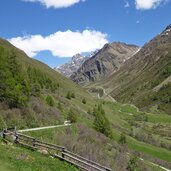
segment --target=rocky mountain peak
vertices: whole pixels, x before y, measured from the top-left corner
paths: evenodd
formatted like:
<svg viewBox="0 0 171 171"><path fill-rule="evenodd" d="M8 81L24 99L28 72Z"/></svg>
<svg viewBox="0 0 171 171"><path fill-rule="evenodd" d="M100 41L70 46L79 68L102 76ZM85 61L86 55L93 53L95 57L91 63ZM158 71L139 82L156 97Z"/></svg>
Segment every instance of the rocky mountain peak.
<svg viewBox="0 0 171 171"><path fill-rule="evenodd" d="M167 26L165 30L168 30L171 31L171 24ZM170 29L170 30L169 29Z"/></svg>
<svg viewBox="0 0 171 171"><path fill-rule="evenodd" d="M78 72L73 73L70 78L75 82L81 85L85 85L99 80L109 76L112 73L117 71L125 61L131 57L136 53L139 48L138 46L132 45L128 45L125 43L118 42L114 42L112 43L108 43L104 45L104 47L95 53L96 54L84 62L82 66L76 71Z"/></svg>
<svg viewBox="0 0 171 171"><path fill-rule="evenodd" d="M84 58L81 54L77 53L79 54L74 55L71 60L71 62L77 62L78 60L82 60Z"/></svg>
<svg viewBox="0 0 171 171"><path fill-rule="evenodd" d="M84 62L87 58L81 55L81 54L77 54L73 56L69 62L62 65L54 68L54 69L63 75L69 78L72 74L78 70L78 69Z"/></svg>

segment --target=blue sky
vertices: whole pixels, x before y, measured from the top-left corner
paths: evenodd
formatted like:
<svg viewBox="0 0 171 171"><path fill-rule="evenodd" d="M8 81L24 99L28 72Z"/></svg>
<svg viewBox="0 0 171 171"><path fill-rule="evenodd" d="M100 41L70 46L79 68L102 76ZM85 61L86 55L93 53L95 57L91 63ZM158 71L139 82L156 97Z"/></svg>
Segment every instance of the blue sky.
<svg viewBox="0 0 171 171"><path fill-rule="evenodd" d="M52 67L62 64L70 59L70 57L76 53L87 53L102 47L107 42L119 41L131 44L135 44L141 46L163 30L167 25L171 24L171 0L83 0L58 0L1 0L0 11L0 37L7 39L16 46L25 51L28 55L45 63Z"/></svg>

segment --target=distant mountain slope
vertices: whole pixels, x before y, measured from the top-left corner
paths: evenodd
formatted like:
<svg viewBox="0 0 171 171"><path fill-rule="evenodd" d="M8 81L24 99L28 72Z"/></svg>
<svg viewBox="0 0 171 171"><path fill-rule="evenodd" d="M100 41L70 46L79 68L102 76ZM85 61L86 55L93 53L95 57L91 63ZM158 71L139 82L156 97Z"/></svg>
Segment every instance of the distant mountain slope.
<svg viewBox="0 0 171 171"><path fill-rule="evenodd" d="M69 60L69 62L62 65L58 67L55 67L54 69L63 75L69 78L73 73L77 71L80 66L85 62L87 58L82 56L83 55L77 54L73 56L71 60L70 62Z"/></svg>
<svg viewBox="0 0 171 171"><path fill-rule="evenodd" d="M82 66L78 69L78 71L71 75L71 79L75 82L82 85L85 85L99 80L110 75L112 73L116 72L125 61L131 57L138 51L139 47L138 47L134 45L126 45L128 44L117 42L113 42L115 43L107 44L93 56L89 59L84 62Z"/></svg>
<svg viewBox="0 0 171 171"><path fill-rule="evenodd" d="M171 114L171 78L170 80L171 72L171 24L160 34L153 39L142 48L135 56L128 60L120 70L112 75L107 79L102 82L98 83L100 85L104 85L104 88L117 100L124 102L134 103L139 107L144 108L151 107L155 105L159 108Z"/></svg>

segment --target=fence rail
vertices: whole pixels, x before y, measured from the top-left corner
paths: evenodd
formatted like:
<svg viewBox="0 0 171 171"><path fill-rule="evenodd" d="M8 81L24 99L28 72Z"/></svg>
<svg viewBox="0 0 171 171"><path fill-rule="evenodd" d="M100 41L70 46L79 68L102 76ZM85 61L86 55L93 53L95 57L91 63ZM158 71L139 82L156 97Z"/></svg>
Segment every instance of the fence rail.
<svg viewBox="0 0 171 171"><path fill-rule="evenodd" d="M26 135L22 134L17 132L15 128L11 128L9 129L5 129L2 133L2 135L5 140L9 140L26 148L28 148L34 150L42 150L42 149L46 150L48 154L63 161L65 161L75 166L81 170L84 171L111 171L111 169L107 167L101 165L95 162L85 158L72 152L68 151L65 147L52 144L38 140L36 138Z"/></svg>

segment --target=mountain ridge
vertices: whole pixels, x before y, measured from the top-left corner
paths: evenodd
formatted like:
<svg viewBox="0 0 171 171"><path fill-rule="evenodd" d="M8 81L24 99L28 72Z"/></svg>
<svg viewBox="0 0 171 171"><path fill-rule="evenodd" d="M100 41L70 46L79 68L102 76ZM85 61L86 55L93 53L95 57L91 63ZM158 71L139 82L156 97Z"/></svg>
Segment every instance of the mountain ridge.
<svg viewBox="0 0 171 171"><path fill-rule="evenodd" d="M117 100L122 102L133 103L137 105L141 108L146 108L145 106L149 107L156 104L158 107L170 113L169 110L171 105L169 101L165 103L164 101L171 96L169 92L168 96L166 93L162 98L159 91L157 92L150 91L152 90L163 82L170 76L171 72L170 67L171 69L171 25L167 26L162 32L147 43L142 47L140 51L131 58L125 62L123 66L117 72L113 74L108 78L105 79L98 83L94 84L94 86L101 85ZM170 89L169 83L167 80L167 85L169 86L166 91Z"/></svg>
<svg viewBox="0 0 171 171"><path fill-rule="evenodd" d="M135 45L127 45L126 43L116 42L112 42L114 43L106 44L105 44L103 48L100 50L93 56L84 62L80 68L75 73L70 76L71 80L72 80L78 84L83 85L89 84L89 83L97 81L103 78L103 77L107 77L110 74L117 71L124 62L135 54L139 49L139 47Z"/></svg>

